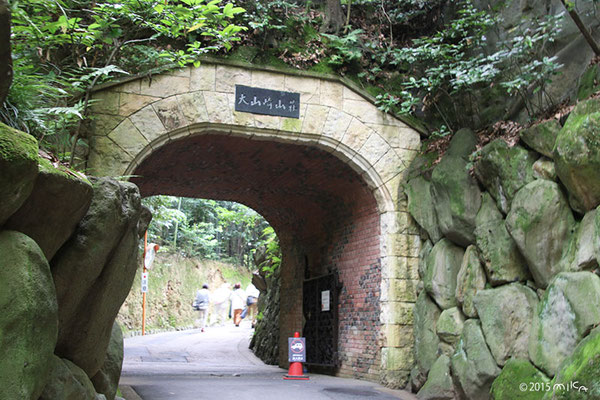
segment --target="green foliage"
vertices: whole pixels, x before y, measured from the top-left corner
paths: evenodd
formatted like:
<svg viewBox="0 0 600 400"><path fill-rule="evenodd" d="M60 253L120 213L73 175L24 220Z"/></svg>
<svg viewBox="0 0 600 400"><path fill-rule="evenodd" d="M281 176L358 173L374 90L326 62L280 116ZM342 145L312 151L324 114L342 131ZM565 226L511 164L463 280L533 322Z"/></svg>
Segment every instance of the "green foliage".
<svg viewBox="0 0 600 400"><path fill-rule="evenodd" d="M269 277L280 267L281 263L281 250L278 238L277 237L273 228L269 226L263 230L263 236L262 234L263 244L265 247L265 261L260 264L259 267L262 271L266 272L266 276Z"/></svg>
<svg viewBox="0 0 600 400"><path fill-rule="evenodd" d="M14 63L14 81L7 100L0 111L1 120L11 126L27 131L37 138L46 149L66 159L75 139L79 139L81 121L86 117L88 105L87 95L94 85L126 73L134 73L170 63L198 65L198 57L206 52L230 49L245 28L232 22L246 10L231 3L224 3L220 0L100 0L11 0L9 3L12 15L12 47Z"/></svg>
<svg viewBox="0 0 600 400"><path fill-rule="evenodd" d="M255 249L266 243L277 239L270 236L264 237L264 230L269 227L267 222L257 213L253 210L240 204L231 202L188 198L178 198L170 196L152 196L143 200L143 204L150 209L153 215L153 220L149 229L149 240L159 244L170 251L175 251L187 257L198 257L226 261L252 267L251 256Z"/></svg>
<svg viewBox="0 0 600 400"><path fill-rule="evenodd" d="M489 13L477 10L469 1L461 1L456 18L443 29L432 35L413 40L412 46L393 50L390 64L408 72L402 85L403 89L397 98L391 95L378 98L378 106L385 111L393 110L403 113L413 113L419 109L416 98L422 98L421 110L438 119L451 130L464 126L472 126L475 122L467 118L479 113L480 95L482 90L498 86L505 89L507 95L518 94L525 101L531 116L538 110L531 103L528 91L533 90L543 96L545 87L561 66L556 63L556 58L544 57L543 52L560 31L556 27L562 16L549 16L527 23L520 34L507 41L495 44L499 50L491 54L485 53L488 47L486 35L499 21Z"/></svg>
<svg viewBox="0 0 600 400"><path fill-rule="evenodd" d="M357 63L361 59L363 55L361 47L361 41L360 34L364 32L360 29L356 29L341 37L335 35L321 34L329 40L326 43L329 47L332 54L328 62L333 65L336 66L352 65Z"/></svg>

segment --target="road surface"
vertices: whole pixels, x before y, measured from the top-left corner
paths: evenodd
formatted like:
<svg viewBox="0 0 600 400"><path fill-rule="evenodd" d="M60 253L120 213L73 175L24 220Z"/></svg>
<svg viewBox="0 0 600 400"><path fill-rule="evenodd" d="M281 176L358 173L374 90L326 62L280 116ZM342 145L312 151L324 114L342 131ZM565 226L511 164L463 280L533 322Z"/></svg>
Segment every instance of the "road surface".
<svg viewBox="0 0 600 400"><path fill-rule="evenodd" d="M371 382L339 378L323 375L309 374L309 381L291 381L282 379L287 370L264 364L247 348L253 331L248 321L243 321L240 327L229 325L222 327L208 327L205 332L193 330L156 334L125 339L125 355L120 385L132 387L142 400L198 400L202 399L221 400L326 400L369 399L392 400L398 399L413 400L414 396L406 392L387 389Z"/></svg>

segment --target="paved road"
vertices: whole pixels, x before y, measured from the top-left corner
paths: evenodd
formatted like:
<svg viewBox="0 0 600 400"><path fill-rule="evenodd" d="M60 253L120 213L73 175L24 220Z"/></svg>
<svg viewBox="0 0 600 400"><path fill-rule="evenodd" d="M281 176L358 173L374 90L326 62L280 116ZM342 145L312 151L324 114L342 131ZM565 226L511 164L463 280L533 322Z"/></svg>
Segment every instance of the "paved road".
<svg viewBox="0 0 600 400"><path fill-rule="evenodd" d="M125 339L125 355L121 385L131 386L143 400L197 400L201 399L222 400L324 400L369 399L392 400L398 399L413 400L414 396L403 391L393 391L370 382L312 374L309 381L290 381L281 379L287 370L264 364L247 348L252 332L248 321L243 321L241 326L210 327L204 332L196 330L158 334Z"/></svg>

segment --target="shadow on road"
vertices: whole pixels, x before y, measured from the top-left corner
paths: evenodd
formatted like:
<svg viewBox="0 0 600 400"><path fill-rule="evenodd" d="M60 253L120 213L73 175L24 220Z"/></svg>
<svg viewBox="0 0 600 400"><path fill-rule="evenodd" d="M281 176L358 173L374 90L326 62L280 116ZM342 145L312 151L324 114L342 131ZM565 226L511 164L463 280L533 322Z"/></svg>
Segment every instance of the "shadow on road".
<svg viewBox="0 0 600 400"><path fill-rule="evenodd" d="M196 330L164 333L125 339L125 352L122 377L120 383L126 390L122 391L127 400L196 400L200 399L223 400L247 400L366 399L416 399L409 392L389 390L370 382L312 374L309 381L290 381L281 379L287 371L276 366L266 365L247 348L253 332L249 321L243 321L239 328L232 325L208 328L203 332ZM126 396L127 386L132 388L139 395L138 399Z"/></svg>

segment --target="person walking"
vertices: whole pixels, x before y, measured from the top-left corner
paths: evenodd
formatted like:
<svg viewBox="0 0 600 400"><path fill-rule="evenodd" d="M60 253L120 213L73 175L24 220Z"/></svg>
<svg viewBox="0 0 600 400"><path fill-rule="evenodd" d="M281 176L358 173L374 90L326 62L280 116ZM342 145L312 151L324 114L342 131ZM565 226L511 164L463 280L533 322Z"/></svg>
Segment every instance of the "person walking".
<svg viewBox="0 0 600 400"><path fill-rule="evenodd" d="M210 295L208 289L208 284L204 283L201 289L197 291L196 296L196 306L199 313L199 322L202 333L204 330L208 316L208 312L210 303Z"/></svg>
<svg viewBox="0 0 600 400"><path fill-rule="evenodd" d="M237 282L234 286L234 288L230 296L231 304L233 312L233 321L235 326L238 327L241 321L241 314L243 309L246 304L246 299L247 297L243 289L241 289L241 283Z"/></svg>
<svg viewBox="0 0 600 400"><path fill-rule="evenodd" d="M260 294L259 290L251 283L250 283L246 289L247 301L247 305L249 318L252 322L252 328L254 328L256 324L256 321L258 309L258 298Z"/></svg>
<svg viewBox="0 0 600 400"><path fill-rule="evenodd" d="M220 287L215 290L211 297L212 310L211 315L211 326L214 322L220 326L223 326L228 317L230 302L231 289L228 283L223 283Z"/></svg>

